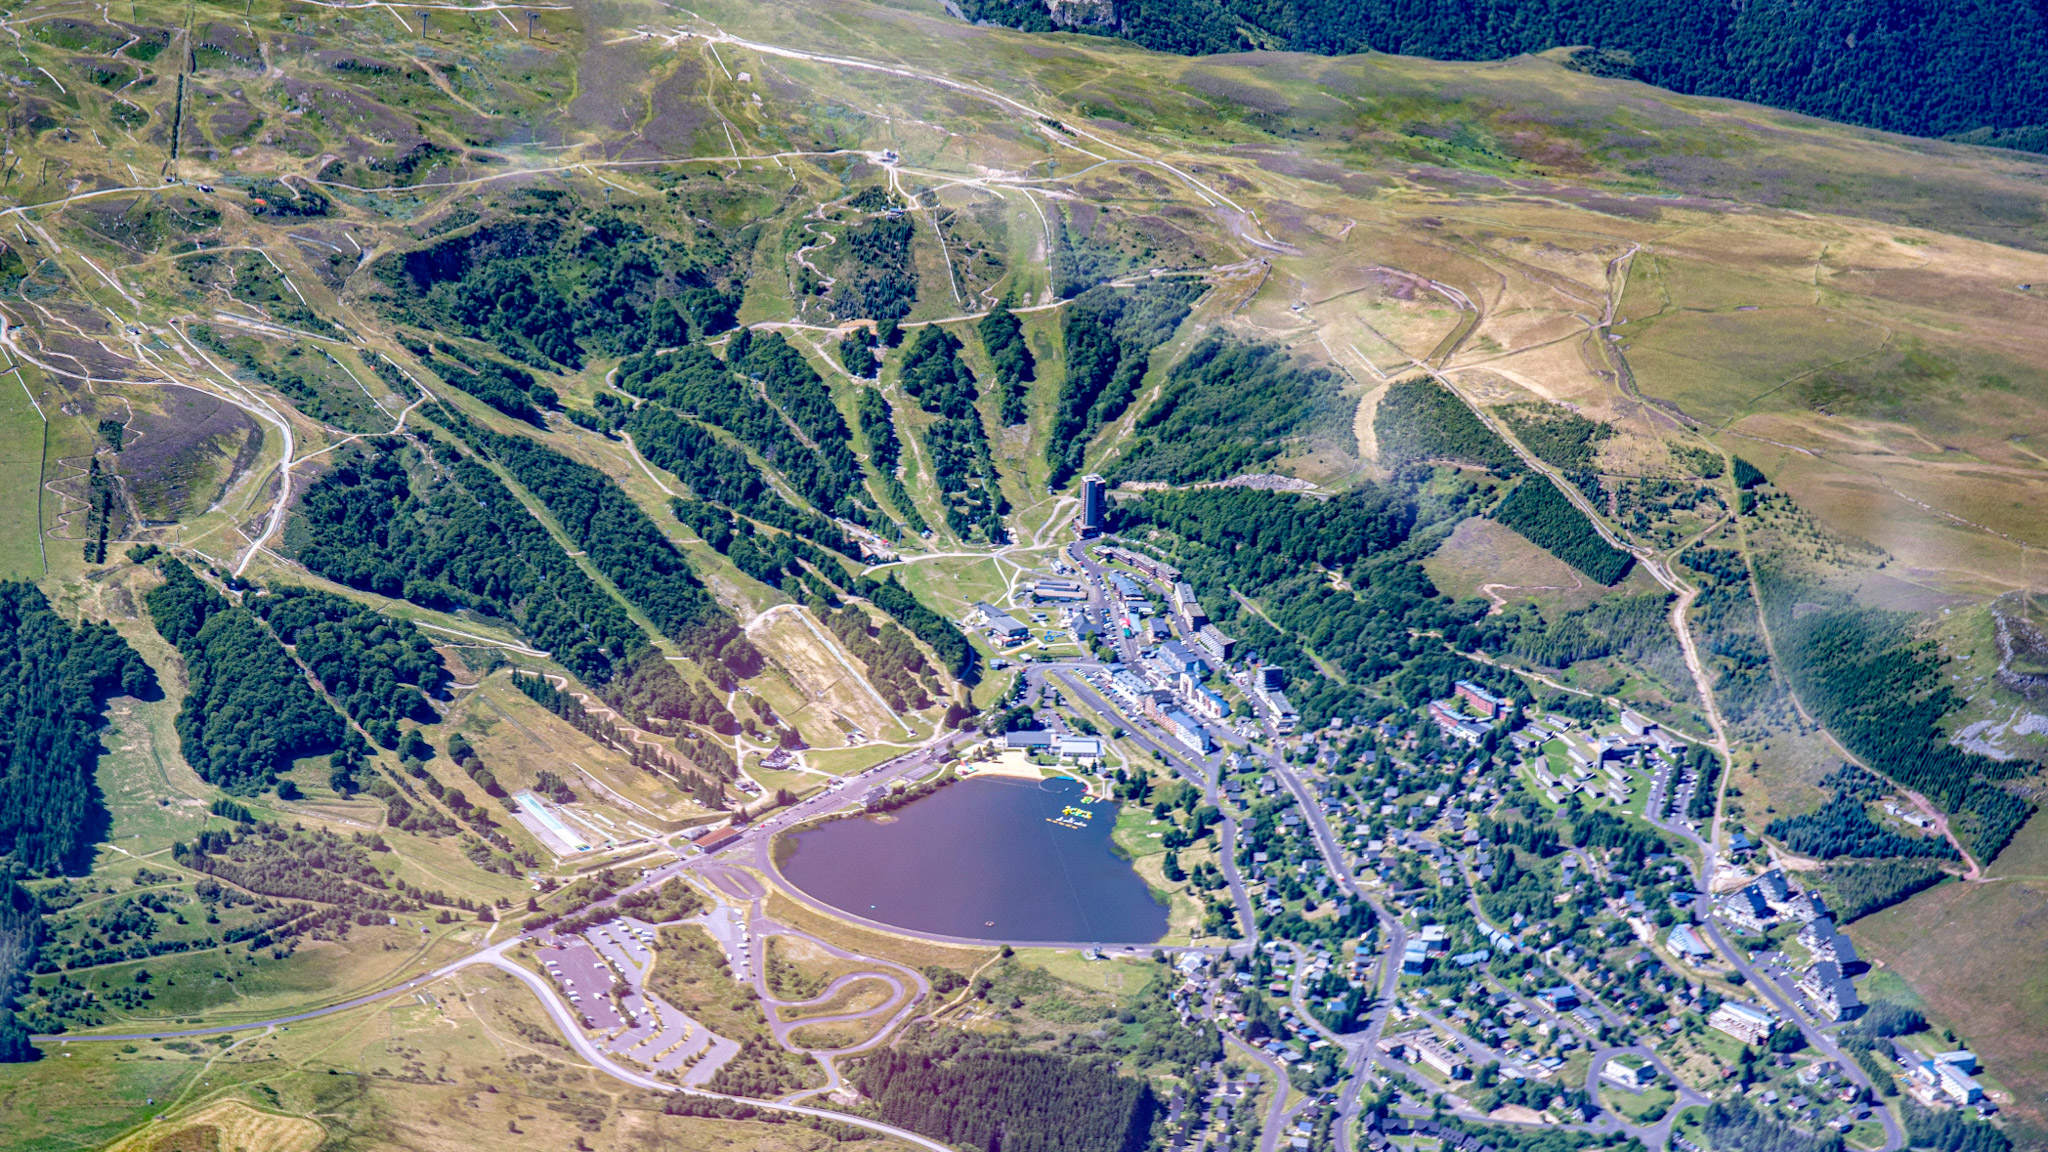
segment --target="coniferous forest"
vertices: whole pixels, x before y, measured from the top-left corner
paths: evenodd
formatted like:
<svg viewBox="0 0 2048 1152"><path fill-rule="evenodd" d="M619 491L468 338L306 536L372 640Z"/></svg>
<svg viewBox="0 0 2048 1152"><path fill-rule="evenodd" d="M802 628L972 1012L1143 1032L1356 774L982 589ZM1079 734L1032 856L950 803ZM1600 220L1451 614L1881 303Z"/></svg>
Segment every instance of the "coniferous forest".
<svg viewBox="0 0 2048 1152"><path fill-rule="evenodd" d="M1566 46L1588 46L1571 64L1590 73L1633 78L1684 93L1737 99L1890 131L2048 152L2048 12L2026 0L1996 0L1966 5L1870 0L1816 4L1779 0L1704 6L1687 0L1471 0L1456 4L1416 4L1385 0L1333 4L1297 0L1119 0L1106 24L1099 8L1071 7L1086 23L1058 26L1042 0L966 0L965 18L1037 31L1067 30L1116 35L1157 51L1194 55L1273 47L1330 55L1373 51L1448 60L1490 60Z"/></svg>
<svg viewBox="0 0 2048 1152"><path fill-rule="evenodd" d="M1962 701L1942 679L1939 661L1908 633L1903 615L1845 606L1794 611L1806 588L1766 564L1758 569L1758 587L1775 636L1780 664L1805 703L1862 761L1904 787L1918 791L1958 818L1957 831L1980 861L1995 858L2034 811L2033 803L2000 784L2029 773L2037 766L2028 760L1998 760L1955 746L1939 725Z"/></svg>
<svg viewBox="0 0 2048 1152"><path fill-rule="evenodd" d="M342 737L342 720L313 688L273 634L247 608L232 604L177 559L165 559L160 566L166 581L146 595L147 611L158 632L180 652L186 666L187 694L176 721L184 758L202 778L231 792L250 794L268 787L295 758L332 749Z"/></svg>
<svg viewBox="0 0 2048 1152"><path fill-rule="evenodd" d="M1609 544L1600 536L1584 513L1543 476L1528 476L1493 513L1494 518L1598 582L1610 586L1619 582L1633 565L1633 556Z"/></svg>
<svg viewBox="0 0 2048 1152"><path fill-rule="evenodd" d="M737 626L705 589L685 559L648 516L602 471L566 457L524 437L497 433L472 422L448 405L437 406L435 417L479 451L506 469L520 485L537 497L582 551L665 635L691 650L714 656L737 637Z"/></svg>
<svg viewBox="0 0 2048 1152"><path fill-rule="evenodd" d="M1158 1104L1147 1081L1120 1076L1111 1059L1088 1060L1035 1051L984 1047L955 1033L948 1041L921 1048L884 1047L862 1061L853 1078L862 1094L875 1101L886 1121L957 1146L1018 1152L1133 1152L1145 1146Z"/></svg>
<svg viewBox="0 0 2048 1152"><path fill-rule="evenodd" d="M105 700L116 695L159 698L155 674L109 624L73 623L55 613L43 592L31 583L0 582L0 692L8 706L0 711L0 1064L33 1060L37 1054L16 1008L50 934L38 898L19 882L32 876L82 872L91 865L94 847L108 834L110 819L95 776L100 761Z"/></svg>
<svg viewBox="0 0 2048 1152"><path fill-rule="evenodd" d="M1078 472L1088 444L1104 426L1118 419L1136 396L1139 384L1150 367L1150 352L1169 338L1204 290L1199 282L1153 281L1130 291L1098 286L1076 296L1064 322L1066 373L1055 399L1055 410L1045 449L1052 468L1050 482L1057 486Z"/></svg>
<svg viewBox="0 0 2048 1152"><path fill-rule="evenodd" d="M36 873L79 867L107 825L93 777L100 752L101 706L110 695L151 695L156 687L153 672L108 624L74 624L55 614L41 591L29 583L0 582L0 694L9 703L0 716L0 856Z"/></svg>
<svg viewBox="0 0 2048 1152"><path fill-rule="evenodd" d="M600 685L611 678L614 666L644 639L625 611L582 572L489 467L443 443L429 440L431 455L394 437L343 450L333 469L309 487L287 529L286 544L316 574L360 590L405 599L436 610L466 609L505 619L587 682Z"/></svg>
<svg viewBox="0 0 2048 1152"><path fill-rule="evenodd" d="M1304 447L1312 434L1327 433L1338 443L1348 437L1357 402L1342 395L1338 377L1328 370L1298 363L1273 344L1232 342L1212 334L1174 365L1158 398L1136 421L1135 436L1109 473L1116 480L1188 482L1223 479L1256 469L1286 452Z"/></svg>
<svg viewBox="0 0 2048 1152"><path fill-rule="evenodd" d="M947 527L958 536L994 543L1006 542L1009 536L1002 520L1010 505L1001 490L986 431L978 411L976 381L960 356L961 342L939 325L925 327L905 353L899 376L901 387L926 410L941 418L926 429L925 439L940 494L945 506Z"/></svg>

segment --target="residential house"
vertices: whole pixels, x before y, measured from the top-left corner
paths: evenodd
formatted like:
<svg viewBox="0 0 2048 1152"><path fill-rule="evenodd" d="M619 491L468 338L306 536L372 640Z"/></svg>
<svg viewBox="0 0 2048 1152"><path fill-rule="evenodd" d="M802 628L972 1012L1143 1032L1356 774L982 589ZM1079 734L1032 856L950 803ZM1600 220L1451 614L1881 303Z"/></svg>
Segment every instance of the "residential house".
<svg viewBox="0 0 2048 1152"><path fill-rule="evenodd" d="M1439 924L1428 924L1421 927L1419 935L1420 940L1431 955L1444 955L1448 950L1448 933L1446 928Z"/></svg>

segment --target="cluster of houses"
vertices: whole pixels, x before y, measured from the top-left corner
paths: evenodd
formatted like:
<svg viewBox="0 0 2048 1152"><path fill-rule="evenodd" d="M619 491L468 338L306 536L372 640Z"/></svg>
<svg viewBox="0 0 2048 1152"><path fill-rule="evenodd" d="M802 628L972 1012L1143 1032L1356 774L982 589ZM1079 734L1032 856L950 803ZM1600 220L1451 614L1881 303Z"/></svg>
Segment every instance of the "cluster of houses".
<svg viewBox="0 0 2048 1152"><path fill-rule="evenodd" d="M1837 930L1821 895L1792 888L1781 869L1772 868L1747 885L1723 897L1718 911L1724 920L1745 933L1760 935L1780 924L1797 922L1803 925L1797 938L1812 956L1812 962L1797 982L1797 989L1811 1000L1818 1011L1832 1020L1854 1020L1865 1010L1850 978L1861 966L1852 941Z"/></svg>
<svg viewBox="0 0 2048 1152"><path fill-rule="evenodd" d="M1626 710L1622 714L1620 731L1591 736L1575 733L1572 722L1553 715L1510 735L1511 744L1523 752L1533 752L1553 739L1562 741L1570 767L1567 773L1552 774L1540 760L1534 766L1539 787L1552 803L1583 789L1605 795L1617 804L1626 803L1635 786L1631 771L1648 767L1651 760L1671 769L1679 766L1678 751L1684 743L1665 731L1656 722Z"/></svg>
<svg viewBox="0 0 2048 1152"><path fill-rule="evenodd" d="M1123 706L1128 714L1141 714L1167 732L1175 739L1198 754L1206 755L1215 747L1209 732L1200 722L1183 710L1175 694L1167 689L1155 687L1136 671L1120 666L1108 666L1097 673L1099 687ZM1192 684L1192 677L1184 670L1181 676Z"/></svg>
<svg viewBox="0 0 2048 1152"><path fill-rule="evenodd" d="M1451 1081L1471 1078L1471 1068L1456 1042L1444 1039L1432 1029L1424 1028L1381 1038L1377 1043L1379 1050L1390 1057L1407 1063L1428 1066Z"/></svg>
<svg viewBox="0 0 2048 1152"><path fill-rule="evenodd" d="M1197 598L1194 587L1179 578L1179 571L1168 564L1119 547L1106 545L1099 550L1105 558L1123 563L1151 578L1167 591L1172 614L1179 625L1179 633L1185 644L1197 650L1213 667L1220 667L1232 660L1238 643L1215 626ZM1124 635L1148 644L1168 642L1175 631L1166 619L1152 615L1154 606L1143 584L1123 573L1110 570L1105 576L1118 596L1110 609L1110 623L1120 628Z"/></svg>
<svg viewBox="0 0 2048 1152"><path fill-rule="evenodd" d="M1719 913L1724 920L1745 933L1760 935L1780 924L1795 922L1802 924L1797 938L1813 959L1795 985L1819 1013L1831 1020L1851 1021L1862 1014L1864 1007L1850 977L1862 967L1852 940L1838 931L1820 894L1792 889L1782 870L1774 868L1721 899ZM1681 926L1687 939L1679 940L1680 928L1674 928L1670 942L1675 951L1689 959L1705 959L1709 954L1689 927Z"/></svg>
<svg viewBox="0 0 2048 1152"><path fill-rule="evenodd" d="M1720 915L1739 930L1752 934L1763 934L1775 925L1791 921L1808 924L1829 914L1823 899L1818 893L1809 893L1792 889L1782 869L1772 868L1750 883L1722 898Z"/></svg>

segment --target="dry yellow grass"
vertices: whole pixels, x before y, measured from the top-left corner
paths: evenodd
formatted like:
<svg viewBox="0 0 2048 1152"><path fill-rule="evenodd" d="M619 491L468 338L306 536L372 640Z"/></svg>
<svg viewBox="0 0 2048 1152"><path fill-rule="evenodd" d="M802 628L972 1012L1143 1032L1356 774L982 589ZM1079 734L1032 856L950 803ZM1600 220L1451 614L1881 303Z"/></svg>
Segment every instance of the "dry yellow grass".
<svg viewBox="0 0 2048 1152"><path fill-rule="evenodd" d="M306 1117L281 1115L263 1111L239 1100L227 1100L208 1105L187 1115L153 1123L109 1146L105 1152L312 1152L326 1139L326 1132L320 1124Z"/></svg>
<svg viewBox="0 0 2048 1152"><path fill-rule="evenodd" d="M822 625L799 616L805 609L785 609L755 622L748 630L748 637L774 661L781 677L764 677L756 686L777 708L778 714L798 728L813 746L827 749L846 746L846 735L832 720L836 714L860 728L871 739L902 739L905 731L863 678L848 669L862 670L860 663L844 651Z"/></svg>

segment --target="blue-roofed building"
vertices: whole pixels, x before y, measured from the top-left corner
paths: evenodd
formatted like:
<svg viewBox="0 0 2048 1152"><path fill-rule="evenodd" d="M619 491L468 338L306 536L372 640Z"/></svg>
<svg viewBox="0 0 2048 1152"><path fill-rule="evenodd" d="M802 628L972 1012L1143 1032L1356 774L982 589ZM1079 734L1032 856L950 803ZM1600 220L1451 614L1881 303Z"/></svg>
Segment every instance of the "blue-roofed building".
<svg viewBox="0 0 2048 1152"><path fill-rule="evenodd" d="M1711 958L1713 954L1690 925L1680 924L1674 925L1667 937L1666 944L1672 952L1688 962L1697 962Z"/></svg>
<svg viewBox="0 0 2048 1152"><path fill-rule="evenodd" d="M1178 640L1169 640L1160 645L1157 658L1172 672L1192 674L1197 677L1206 677L1210 670L1206 662Z"/></svg>
<svg viewBox="0 0 2048 1152"><path fill-rule="evenodd" d="M1214 748L1209 734L1199 721L1176 709L1165 712L1166 727L1180 742L1201 754L1206 754Z"/></svg>

